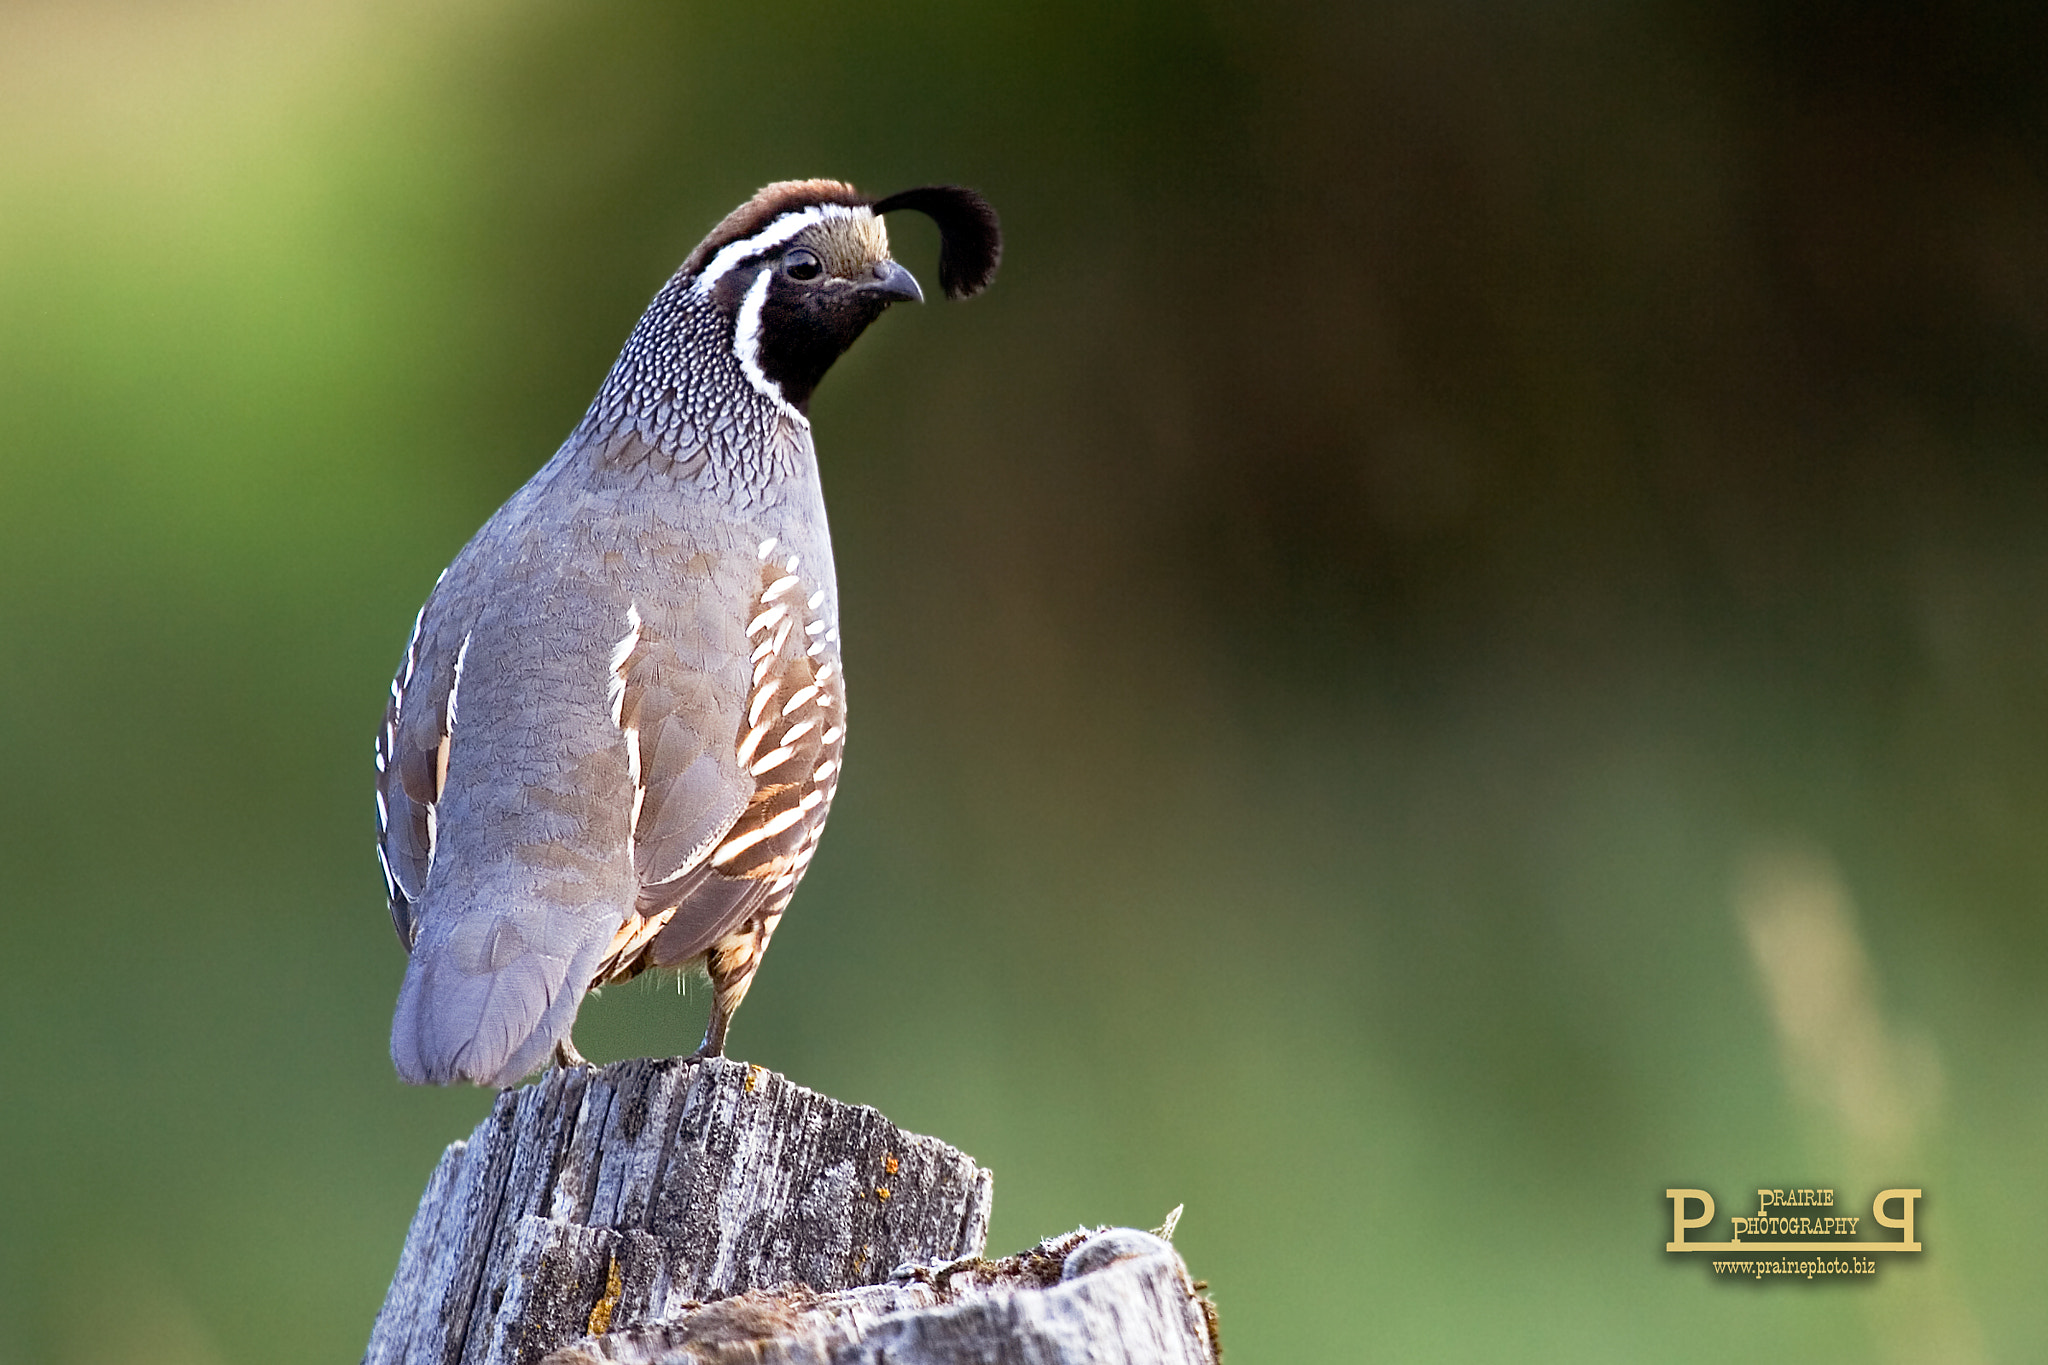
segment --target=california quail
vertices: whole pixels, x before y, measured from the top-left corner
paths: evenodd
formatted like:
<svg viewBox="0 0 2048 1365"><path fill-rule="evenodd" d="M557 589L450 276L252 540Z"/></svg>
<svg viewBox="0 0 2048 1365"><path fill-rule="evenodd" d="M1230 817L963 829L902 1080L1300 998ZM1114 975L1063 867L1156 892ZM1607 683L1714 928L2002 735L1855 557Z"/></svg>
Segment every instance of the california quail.
<svg viewBox="0 0 2048 1365"><path fill-rule="evenodd" d="M824 372L893 301L922 301L915 278L891 259L881 215L899 208L927 213L941 229L940 282L950 298L976 295L994 278L1001 246L996 214L974 191L935 185L872 201L844 182L813 180L771 184L722 220L653 299L575 432L454 558L419 612L377 739L379 846L395 930L411 955L395 1012L391 1056L408 1082L511 1084L548 1061L578 1062L569 1034L585 990L656 966L705 965L714 990L701 1056L721 1054L728 1025L815 850L836 788L845 724L835 572L806 406Z"/></svg>

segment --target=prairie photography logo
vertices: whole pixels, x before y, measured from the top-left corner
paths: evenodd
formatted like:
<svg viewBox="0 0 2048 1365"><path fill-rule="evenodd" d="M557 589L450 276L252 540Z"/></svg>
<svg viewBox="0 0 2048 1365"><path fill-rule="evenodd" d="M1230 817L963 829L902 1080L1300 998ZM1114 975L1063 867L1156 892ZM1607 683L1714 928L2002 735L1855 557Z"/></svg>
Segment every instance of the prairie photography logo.
<svg viewBox="0 0 2048 1365"><path fill-rule="evenodd" d="M1880 1190L1871 1201L1869 1217L1849 1212L1846 1202L1838 1206L1833 1188L1758 1188L1755 1213L1730 1216L1728 1241L1709 1240L1716 1209L1714 1197L1702 1188L1669 1188L1664 1192L1671 1205L1672 1235L1664 1250L1676 1254L1708 1253L1713 1274L1760 1280L1772 1276L1812 1279L1875 1276L1883 1253L1919 1253L1924 1249L1915 1232L1916 1206L1924 1191L1913 1187ZM1702 1240L1690 1240L1687 1233L1707 1228ZM1898 1237L1885 1236L1879 1229L1895 1229Z"/></svg>

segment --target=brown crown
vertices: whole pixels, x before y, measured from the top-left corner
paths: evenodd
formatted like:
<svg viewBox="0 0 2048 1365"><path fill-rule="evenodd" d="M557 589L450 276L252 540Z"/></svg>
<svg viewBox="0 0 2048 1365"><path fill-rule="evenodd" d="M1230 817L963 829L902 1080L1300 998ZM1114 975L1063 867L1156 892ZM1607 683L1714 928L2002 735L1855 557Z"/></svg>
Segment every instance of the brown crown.
<svg viewBox="0 0 2048 1365"><path fill-rule="evenodd" d="M694 276L721 248L754 235L782 214L819 204L838 204L853 207L868 205L869 199L848 183L829 179L779 181L763 187L747 201L728 214L692 252L681 268L682 275Z"/></svg>

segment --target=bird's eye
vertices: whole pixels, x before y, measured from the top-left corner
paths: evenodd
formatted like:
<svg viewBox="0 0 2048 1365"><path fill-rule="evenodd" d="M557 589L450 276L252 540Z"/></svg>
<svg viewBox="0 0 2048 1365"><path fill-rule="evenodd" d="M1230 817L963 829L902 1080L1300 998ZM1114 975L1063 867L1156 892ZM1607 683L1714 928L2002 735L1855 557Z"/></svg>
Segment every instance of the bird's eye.
<svg viewBox="0 0 2048 1365"><path fill-rule="evenodd" d="M816 255L808 249L797 247L786 252L783 258L783 271L789 277L798 281L811 281L822 275L822 266Z"/></svg>

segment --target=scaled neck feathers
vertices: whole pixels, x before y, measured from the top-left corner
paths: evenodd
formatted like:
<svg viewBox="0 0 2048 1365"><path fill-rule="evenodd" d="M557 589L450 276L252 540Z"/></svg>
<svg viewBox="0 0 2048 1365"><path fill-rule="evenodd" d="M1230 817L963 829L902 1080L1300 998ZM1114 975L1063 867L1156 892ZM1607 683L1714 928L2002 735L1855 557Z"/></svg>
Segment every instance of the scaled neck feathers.
<svg viewBox="0 0 2048 1365"><path fill-rule="evenodd" d="M681 271L661 291L639 321L577 430L580 444L602 444L604 464L625 473L642 463L761 497L809 466L809 419L747 373L734 346L739 319L713 299L693 292L691 276Z"/></svg>

